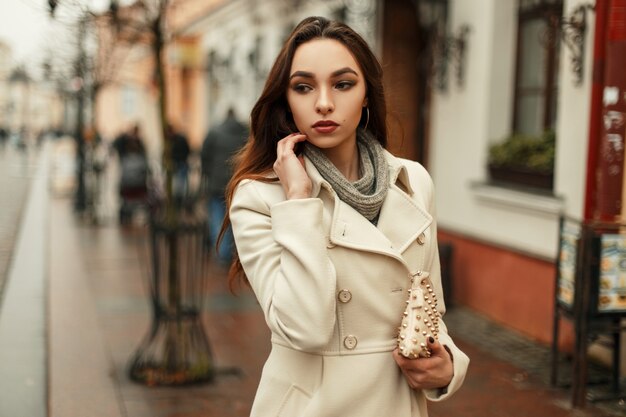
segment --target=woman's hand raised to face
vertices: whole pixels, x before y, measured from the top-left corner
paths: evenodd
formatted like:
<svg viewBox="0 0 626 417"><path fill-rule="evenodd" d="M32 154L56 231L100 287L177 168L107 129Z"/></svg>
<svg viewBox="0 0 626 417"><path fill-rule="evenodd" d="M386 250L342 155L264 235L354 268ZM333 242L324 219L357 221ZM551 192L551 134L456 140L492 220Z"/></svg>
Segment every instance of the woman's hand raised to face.
<svg viewBox="0 0 626 417"><path fill-rule="evenodd" d="M304 168L304 160L302 155L298 156L295 153L295 147L297 143L303 142L307 139L306 135L298 133L293 133L280 140L277 145L277 158L273 166L273 168L281 182L286 195L288 199L296 199L309 198L311 193L312 183Z"/></svg>

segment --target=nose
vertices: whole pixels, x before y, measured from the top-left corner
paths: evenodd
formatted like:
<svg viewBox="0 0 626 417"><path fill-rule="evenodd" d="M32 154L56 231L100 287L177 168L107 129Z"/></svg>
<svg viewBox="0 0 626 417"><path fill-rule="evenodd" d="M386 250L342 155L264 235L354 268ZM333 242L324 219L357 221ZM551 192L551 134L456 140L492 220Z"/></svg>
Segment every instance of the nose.
<svg viewBox="0 0 626 417"><path fill-rule="evenodd" d="M334 109L334 103L330 92L328 88L321 88L316 102L316 111L320 114L325 115L332 112Z"/></svg>

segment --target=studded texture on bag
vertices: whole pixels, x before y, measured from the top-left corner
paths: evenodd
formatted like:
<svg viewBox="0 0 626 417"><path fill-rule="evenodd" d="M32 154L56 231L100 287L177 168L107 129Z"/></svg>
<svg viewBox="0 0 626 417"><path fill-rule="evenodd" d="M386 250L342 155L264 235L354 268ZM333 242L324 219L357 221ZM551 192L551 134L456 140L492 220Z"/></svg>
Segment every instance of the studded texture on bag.
<svg viewBox="0 0 626 417"><path fill-rule="evenodd" d="M411 279L411 287L408 291L408 298L406 302L406 306L400 326L397 340L399 351L402 355L408 358L413 359L420 357L430 357L431 353L427 345L428 338L431 337L438 341L439 323L441 316L437 308L437 299L433 288L429 278L429 272L423 271L419 271L410 275Z"/></svg>

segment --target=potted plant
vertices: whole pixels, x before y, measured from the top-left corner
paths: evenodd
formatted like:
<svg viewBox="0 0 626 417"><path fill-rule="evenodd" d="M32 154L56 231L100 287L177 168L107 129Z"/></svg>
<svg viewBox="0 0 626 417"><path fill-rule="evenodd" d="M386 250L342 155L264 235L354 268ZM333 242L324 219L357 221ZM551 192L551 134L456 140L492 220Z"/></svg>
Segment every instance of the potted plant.
<svg viewBox="0 0 626 417"><path fill-rule="evenodd" d="M493 182L551 190L553 186L553 181L555 146L555 133L551 129L538 136L534 136L515 133L508 137L504 141L490 146L488 164L490 177Z"/></svg>

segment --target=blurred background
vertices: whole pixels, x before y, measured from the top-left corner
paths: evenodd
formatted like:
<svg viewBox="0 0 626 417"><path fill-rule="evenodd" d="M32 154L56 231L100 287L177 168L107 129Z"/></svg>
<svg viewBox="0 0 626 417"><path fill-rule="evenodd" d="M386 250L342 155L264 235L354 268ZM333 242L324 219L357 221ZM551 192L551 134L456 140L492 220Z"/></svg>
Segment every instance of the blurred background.
<svg viewBox="0 0 626 417"><path fill-rule="evenodd" d="M244 140L250 113L283 41L300 19L315 14L346 22L367 40L383 64L391 152L424 164L435 181L439 240L448 328L473 360L464 389L447 402L432 405L432 416L625 416L622 318L626 316L626 237L624 233L624 137L626 129L626 0L0 0L0 415L9 417L70 416L247 416L269 344L262 313L247 287L234 296L227 287L225 260L211 247L216 228L212 193L216 172L207 167L228 158L209 147L208 132L231 132L228 122L239 126L232 140Z"/></svg>

